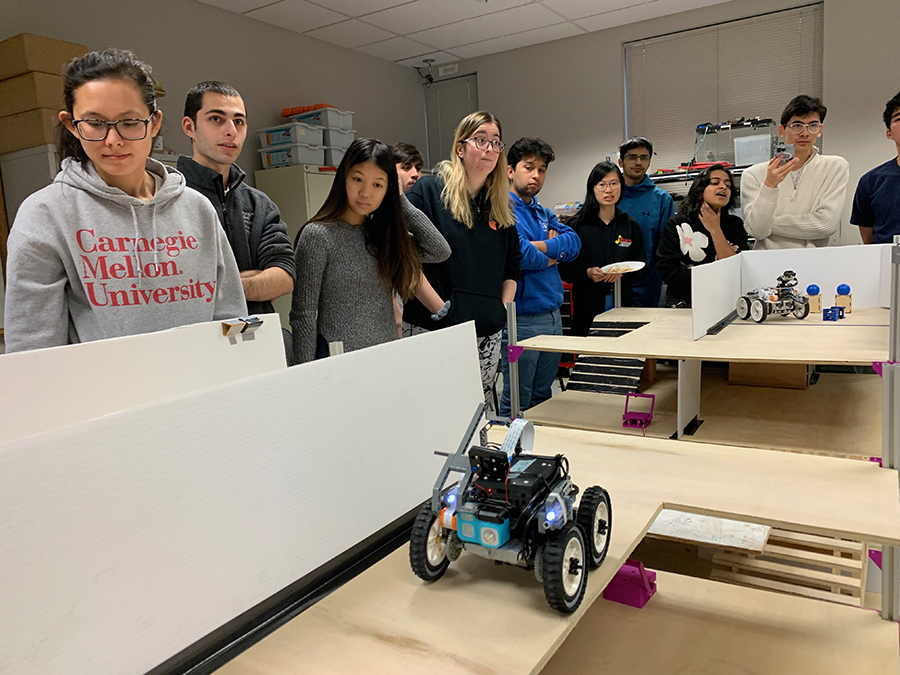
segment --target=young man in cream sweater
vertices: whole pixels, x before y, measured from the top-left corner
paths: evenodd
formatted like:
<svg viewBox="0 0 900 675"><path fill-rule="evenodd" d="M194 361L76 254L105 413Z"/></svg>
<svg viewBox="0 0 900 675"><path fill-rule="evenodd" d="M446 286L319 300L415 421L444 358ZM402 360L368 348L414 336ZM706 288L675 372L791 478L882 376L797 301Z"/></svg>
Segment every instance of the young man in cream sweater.
<svg viewBox="0 0 900 675"><path fill-rule="evenodd" d="M827 246L829 239L838 229L845 201L850 166L844 157L821 155L813 143L822 135L827 109L818 98L802 95L794 98L783 111L778 131L785 143L794 145L794 158L784 163L780 153L771 160L751 166L743 173L741 181L742 207L745 228L757 241L755 249L776 249Z"/></svg>

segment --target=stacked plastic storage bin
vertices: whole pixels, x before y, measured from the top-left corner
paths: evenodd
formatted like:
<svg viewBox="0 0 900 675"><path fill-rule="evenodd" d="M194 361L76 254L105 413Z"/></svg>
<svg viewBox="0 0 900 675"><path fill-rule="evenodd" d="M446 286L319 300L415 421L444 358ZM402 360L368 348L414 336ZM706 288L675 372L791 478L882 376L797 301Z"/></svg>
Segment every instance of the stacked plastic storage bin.
<svg viewBox="0 0 900 675"><path fill-rule="evenodd" d="M324 156L323 135L324 129L320 126L294 121L288 123L258 131L262 148L259 150L264 168L272 168L297 164L322 164Z"/></svg>
<svg viewBox="0 0 900 675"><path fill-rule="evenodd" d="M344 111L329 106L315 109L291 115L290 119L294 122L317 126L323 129L324 161L325 166L337 166L342 159L346 150L355 138L356 131L352 127L354 112L350 111Z"/></svg>

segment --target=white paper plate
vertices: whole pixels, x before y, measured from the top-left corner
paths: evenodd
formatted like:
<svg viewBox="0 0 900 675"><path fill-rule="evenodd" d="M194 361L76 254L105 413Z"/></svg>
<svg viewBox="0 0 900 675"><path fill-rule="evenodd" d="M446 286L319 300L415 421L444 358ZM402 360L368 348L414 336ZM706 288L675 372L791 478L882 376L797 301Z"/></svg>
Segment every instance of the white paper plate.
<svg viewBox="0 0 900 675"><path fill-rule="evenodd" d="M645 266L645 262L641 261L625 261L623 262L610 264L600 268L600 271L605 274L615 274L631 272L639 270Z"/></svg>

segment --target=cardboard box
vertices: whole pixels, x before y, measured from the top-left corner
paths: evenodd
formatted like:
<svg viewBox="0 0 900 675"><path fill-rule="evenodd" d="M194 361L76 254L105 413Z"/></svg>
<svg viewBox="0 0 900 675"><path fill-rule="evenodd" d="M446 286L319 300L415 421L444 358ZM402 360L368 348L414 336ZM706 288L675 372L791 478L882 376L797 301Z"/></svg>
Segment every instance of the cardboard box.
<svg viewBox="0 0 900 675"><path fill-rule="evenodd" d="M0 81L33 71L57 75L61 75L64 67L72 58L85 55L89 50L86 46L26 33L23 33L0 42Z"/></svg>
<svg viewBox="0 0 900 675"><path fill-rule="evenodd" d="M798 389L804 389L808 388L811 366L804 364L761 363L729 362L728 384L738 385Z"/></svg>
<svg viewBox="0 0 900 675"><path fill-rule="evenodd" d="M12 115L39 108L62 110L64 101L63 94L63 80L61 76L38 72L32 72L0 81L0 117Z"/></svg>
<svg viewBox="0 0 900 675"><path fill-rule="evenodd" d="M47 144L56 144L56 127L59 111L58 109L46 109L42 108L0 118L0 154L3 154Z"/></svg>

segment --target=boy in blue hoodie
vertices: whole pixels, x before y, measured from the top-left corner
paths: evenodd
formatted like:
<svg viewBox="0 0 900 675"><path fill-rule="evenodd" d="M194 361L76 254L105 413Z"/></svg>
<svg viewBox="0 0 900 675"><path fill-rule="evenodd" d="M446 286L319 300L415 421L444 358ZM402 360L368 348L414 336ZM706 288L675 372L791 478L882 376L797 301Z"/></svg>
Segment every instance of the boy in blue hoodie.
<svg viewBox="0 0 900 675"><path fill-rule="evenodd" d="M623 171L625 182L623 189L623 195L618 207L633 218L640 224L646 246L645 251L649 275L645 280L633 286L633 304L637 307L657 307L660 303L662 280L657 268L656 251L662 230L666 222L674 213L674 205L672 197L665 191L655 185L647 175L653 153L652 143L644 137L634 137L624 142L619 149L619 165Z"/></svg>
<svg viewBox="0 0 900 675"><path fill-rule="evenodd" d="M515 298L518 341L539 335L562 335L562 328L559 308L563 301L563 288L556 263L576 258L581 248L580 239L572 229L560 223L552 212L538 203L535 196L542 189L548 165L556 158L552 148L540 138L521 138L510 147L507 158L512 200L521 252L521 271ZM560 361L560 353L525 351L518 360L520 409L525 410L549 399ZM501 368L503 373L504 386L498 413L504 417L510 416L511 400L507 354L508 334L506 326L502 334Z"/></svg>

